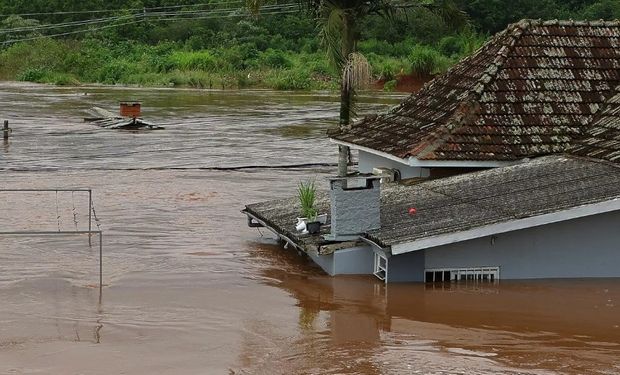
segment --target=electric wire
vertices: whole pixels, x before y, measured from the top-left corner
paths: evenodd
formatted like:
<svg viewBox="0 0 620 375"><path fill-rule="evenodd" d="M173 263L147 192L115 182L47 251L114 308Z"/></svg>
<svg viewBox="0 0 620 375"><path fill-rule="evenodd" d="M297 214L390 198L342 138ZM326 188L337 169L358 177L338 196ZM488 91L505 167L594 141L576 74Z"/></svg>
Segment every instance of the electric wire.
<svg viewBox="0 0 620 375"><path fill-rule="evenodd" d="M247 10L243 8L230 8L226 9L220 9L195 13L173 12L160 12L164 14L158 14L158 12L153 12L149 14L137 14L129 16L123 16L114 20L106 19L106 21L100 21L101 19L94 19L88 21L95 21L106 22L117 21L121 19L136 18L135 20L126 22L100 26L93 28L74 30L60 33L40 35L13 39L2 42L3 45L26 41L85 33L99 31L105 29L117 27L139 23L145 21L149 16L149 20L156 21L187 20L207 19L228 18L243 17L248 15ZM295 13L299 11L297 4L288 3L279 5L265 6L260 14L263 15L273 15ZM50 28L54 25L42 25ZM87 26L90 24L77 25L80 26ZM2 30L0 33L5 32L10 30ZM158 19L153 17L164 17Z"/></svg>
<svg viewBox="0 0 620 375"><path fill-rule="evenodd" d="M36 25L25 27L16 28L10 29L0 29L0 34L12 33L14 32L37 31L47 29L62 28L67 27L87 25L93 24L102 23L124 19L132 18L137 15L131 15L117 16L97 19L93 19L54 24Z"/></svg>
<svg viewBox="0 0 620 375"><path fill-rule="evenodd" d="M23 13L0 14L0 17L20 16L48 15L56 15L79 14L84 14L107 13L123 11L143 11L167 9L175 9L195 7L218 5L229 3L232 1L214 1L214 2L194 4L176 5L153 7L131 8L118 8L112 9L92 10L70 11L39 12Z"/></svg>

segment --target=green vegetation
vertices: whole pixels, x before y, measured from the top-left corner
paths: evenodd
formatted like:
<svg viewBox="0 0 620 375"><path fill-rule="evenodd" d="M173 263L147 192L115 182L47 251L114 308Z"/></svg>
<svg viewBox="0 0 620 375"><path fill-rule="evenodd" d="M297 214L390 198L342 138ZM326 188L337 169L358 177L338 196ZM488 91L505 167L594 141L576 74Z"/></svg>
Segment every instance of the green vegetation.
<svg viewBox="0 0 620 375"><path fill-rule="evenodd" d="M188 0L136 0L128 1L72 0L32 0L27 2L9 1L0 3L0 14L44 13L106 9L125 9L113 12L36 14L0 18L0 51L0 79L29 81L62 85L75 85L81 83L121 84L149 86L183 86L201 88L228 88L263 87L287 90L338 89L340 75L330 62L313 18L306 13L264 12L258 17L250 17L243 10L244 2L216 6L225 10L210 17L187 16L138 18L136 9L175 6L174 11L193 11L201 9ZM387 84L385 90L394 90L398 77L407 73L423 77L444 71L457 60L475 51L488 36L520 18L548 18L605 19L620 18L620 3L616 0L515 0L510 2L493 0L453 0L454 4L469 15L469 24L456 24L425 8L415 8L402 17L385 18L373 15L361 18L357 27L355 49L363 54L370 64L373 78ZM84 20L109 17L124 17L94 24L83 24ZM48 25L75 22L64 27L44 28ZM75 33L49 38L44 36L75 31Z"/></svg>
<svg viewBox="0 0 620 375"><path fill-rule="evenodd" d="M301 209L301 213L302 217L307 218L309 222L315 221L317 214L317 209L315 208L316 190L315 182L313 180L309 180L305 182L300 182L298 186L298 196L300 203Z"/></svg>

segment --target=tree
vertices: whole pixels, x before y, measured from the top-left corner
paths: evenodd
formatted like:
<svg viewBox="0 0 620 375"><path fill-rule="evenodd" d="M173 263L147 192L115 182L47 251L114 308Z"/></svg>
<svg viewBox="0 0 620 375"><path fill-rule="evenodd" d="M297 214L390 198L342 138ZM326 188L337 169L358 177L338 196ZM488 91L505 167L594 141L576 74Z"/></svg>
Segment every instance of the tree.
<svg viewBox="0 0 620 375"><path fill-rule="evenodd" d="M414 9L425 8L437 13L454 25L465 22L465 15L453 4L452 0L410 0L406 2L393 2L389 0L298 0L300 4L311 16L316 18L321 38L329 58L341 74L339 126L342 131L348 130L354 110L355 90L365 84L370 79L370 67L365 57L357 51L357 43L360 38L359 26L366 17L377 15L388 18L392 18L399 14L406 16L407 12ZM350 151L348 146L339 146L338 175L342 177L347 176ZM263 0L248 0L247 5L254 14L259 14L260 7L264 4Z"/></svg>

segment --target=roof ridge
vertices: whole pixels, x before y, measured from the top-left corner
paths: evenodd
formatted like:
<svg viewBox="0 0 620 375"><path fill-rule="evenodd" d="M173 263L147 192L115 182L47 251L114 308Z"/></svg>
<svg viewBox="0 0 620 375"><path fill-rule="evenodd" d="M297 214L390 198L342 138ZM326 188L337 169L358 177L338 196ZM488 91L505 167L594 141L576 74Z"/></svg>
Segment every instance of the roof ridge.
<svg viewBox="0 0 620 375"><path fill-rule="evenodd" d="M412 154L421 159L428 155L432 154L436 149L446 142L448 137L454 130L468 125L474 117L477 117L477 112L482 94L487 86L496 78L499 71L514 48L515 44L532 24L541 20L529 20L525 19L509 25L505 30L505 34L498 35L497 39L506 36L509 38L504 45L497 51L493 60L481 75L465 97L449 118L445 126L440 127L428 136L427 142L422 142L420 146L411 151ZM493 43L491 38L485 45Z"/></svg>
<svg viewBox="0 0 620 375"><path fill-rule="evenodd" d="M422 85L421 89L417 92L411 95L405 100L401 101L398 105L391 108L387 111L388 114L396 112L398 109L403 107L407 105L408 100L412 99L425 90L431 90L433 86L439 83L438 77L444 76L449 74L453 71L457 69L463 64L474 58L480 51L488 45L492 45L494 41L500 39L505 36L509 32L508 27L494 35L490 38L477 49L472 53L451 66L444 72L427 82ZM513 25L511 24L509 27Z"/></svg>
<svg viewBox="0 0 620 375"><path fill-rule="evenodd" d="M580 152L587 148L583 143L587 140L597 136L595 133L600 130L596 125L598 121L605 116L608 116L608 113L612 104L616 104L615 101L616 99L620 104L620 85L618 85L609 90L609 95L602 104L598 105L596 109L592 114L592 120L589 122L590 126L584 133L571 144L567 151L571 156L581 157ZM612 163L619 164L614 162Z"/></svg>

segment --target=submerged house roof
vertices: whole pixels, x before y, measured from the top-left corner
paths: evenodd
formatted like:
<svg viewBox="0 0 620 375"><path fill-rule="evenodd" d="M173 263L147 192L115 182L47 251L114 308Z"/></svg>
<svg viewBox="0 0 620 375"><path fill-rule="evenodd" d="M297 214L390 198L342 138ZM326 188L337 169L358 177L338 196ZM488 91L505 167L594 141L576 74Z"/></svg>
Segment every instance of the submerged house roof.
<svg viewBox="0 0 620 375"><path fill-rule="evenodd" d="M524 20L509 27L495 36L473 55L461 61L444 74L439 76L388 113L365 118L344 132L336 130L329 134L334 141L360 148L388 154L402 159L412 157L421 160L471 160L516 161L527 157L566 152L576 140L584 135L601 108L607 104L609 112L614 112L619 104L617 100L607 103L618 92L616 88L620 85L620 21L596 21L592 22Z"/></svg>
<svg viewBox="0 0 620 375"><path fill-rule="evenodd" d="M395 254L403 253L440 245L587 216L620 209L620 166L610 162L573 156L552 155L539 158L522 164L423 182L410 186L389 183L381 190L381 228L364 233L365 239ZM295 198L247 205L245 212L289 239L297 246L305 250L319 250L328 243L319 236L301 235L294 228L299 209ZM329 200L322 194L317 201L321 212L329 212ZM410 207L417 208L417 215L409 215Z"/></svg>
<svg viewBox="0 0 620 375"><path fill-rule="evenodd" d="M552 155L536 159L522 164L424 182L410 187L398 186L386 191L382 198L382 228L368 232L366 237L382 247L391 247L394 254L516 230L620 209L620 166L607 162L571 156ZM417 215L409 215L406 208L411 206L417 207Z"/></svg>

